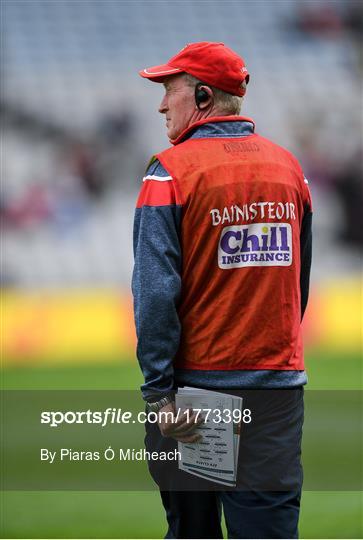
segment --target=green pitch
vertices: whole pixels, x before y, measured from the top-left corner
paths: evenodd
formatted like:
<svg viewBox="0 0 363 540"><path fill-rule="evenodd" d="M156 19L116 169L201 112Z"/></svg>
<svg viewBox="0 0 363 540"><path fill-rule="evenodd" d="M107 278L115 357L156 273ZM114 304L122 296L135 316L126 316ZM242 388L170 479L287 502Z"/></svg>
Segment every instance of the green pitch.
<svg viewBox="0 0 363 540"><path fill-rule="evenodd" d="M158 492L3 492L1 501L2 537L11 538L162 538L166 532L163 512ZM94 366L26 368L21 367L2 370L2 387L6 389L134 389L140 386L142 378L134 361L117 364ZM362 492L313 492L305 491L303 495L299 535L303 538L362 538ZM358 354L344 357L316 351L308 355L309 389L359 389L361 378L361 360ZM349 439L344 442L349 446Z"/></svg>

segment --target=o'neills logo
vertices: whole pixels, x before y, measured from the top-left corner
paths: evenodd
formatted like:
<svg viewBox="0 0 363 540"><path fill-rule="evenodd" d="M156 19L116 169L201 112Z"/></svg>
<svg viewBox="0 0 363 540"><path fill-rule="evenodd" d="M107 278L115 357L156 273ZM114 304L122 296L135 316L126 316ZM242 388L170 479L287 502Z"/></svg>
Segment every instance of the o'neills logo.
<svg viewBox="0 0 363 540"><path fill-rule="evenodd" d="M225 227L222 231L219 243L218 252L218 265L222 269L238 268L252 266L290 266L292 263L292 232L290 223L254 223L249 225L237 226L231 226Z"/></svg>

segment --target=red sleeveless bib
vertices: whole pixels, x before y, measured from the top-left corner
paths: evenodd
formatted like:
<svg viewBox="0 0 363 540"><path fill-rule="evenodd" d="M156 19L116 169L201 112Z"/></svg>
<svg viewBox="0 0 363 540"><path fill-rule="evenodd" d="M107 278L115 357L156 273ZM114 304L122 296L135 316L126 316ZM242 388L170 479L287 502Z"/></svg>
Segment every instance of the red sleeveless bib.
<svg viewBox="0 0 363 540"><path fill-rule="evenodd" d="M157 157L173 178L178 201L183 205L181 240L183 258L182 277L182 298L178 310L182 328L181 342L175 361L175 368L198 370L254 370L259 369L304 370L300 322L301 316L300 293L300 229L305 207L311 204L309 192L301 169L297 161L289 152L254 133L248 137L191 139L161 153Z"/></svg>

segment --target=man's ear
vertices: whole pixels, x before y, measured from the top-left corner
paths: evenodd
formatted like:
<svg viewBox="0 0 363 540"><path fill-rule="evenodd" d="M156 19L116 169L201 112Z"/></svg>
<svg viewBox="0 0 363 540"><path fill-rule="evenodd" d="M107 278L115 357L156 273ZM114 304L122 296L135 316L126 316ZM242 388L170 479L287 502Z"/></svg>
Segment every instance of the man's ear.
<svg viewBox="0 0 363 540"><path fill-rule="evenodd" d="M213 102L213 97L214 99L213 93L210 87L207 86L199 83L196 87L195 90L195 99L196 105L199 110L203 110L208 108Z"/></svg>

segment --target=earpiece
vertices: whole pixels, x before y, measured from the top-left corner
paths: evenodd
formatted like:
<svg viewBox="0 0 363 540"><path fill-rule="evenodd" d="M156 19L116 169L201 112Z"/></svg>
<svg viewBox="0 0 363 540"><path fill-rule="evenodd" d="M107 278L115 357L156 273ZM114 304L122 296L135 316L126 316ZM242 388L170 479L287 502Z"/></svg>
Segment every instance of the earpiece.
<svg viewBox="0 0 363 540"><path fill-rule="evenodd" d="M206 86L201 83L200 83L196 85L195 90L195 99L196 105L199 110L202 110L201 104L209 99L210 96L207 91L201 88L202 86Z"/></svg>

